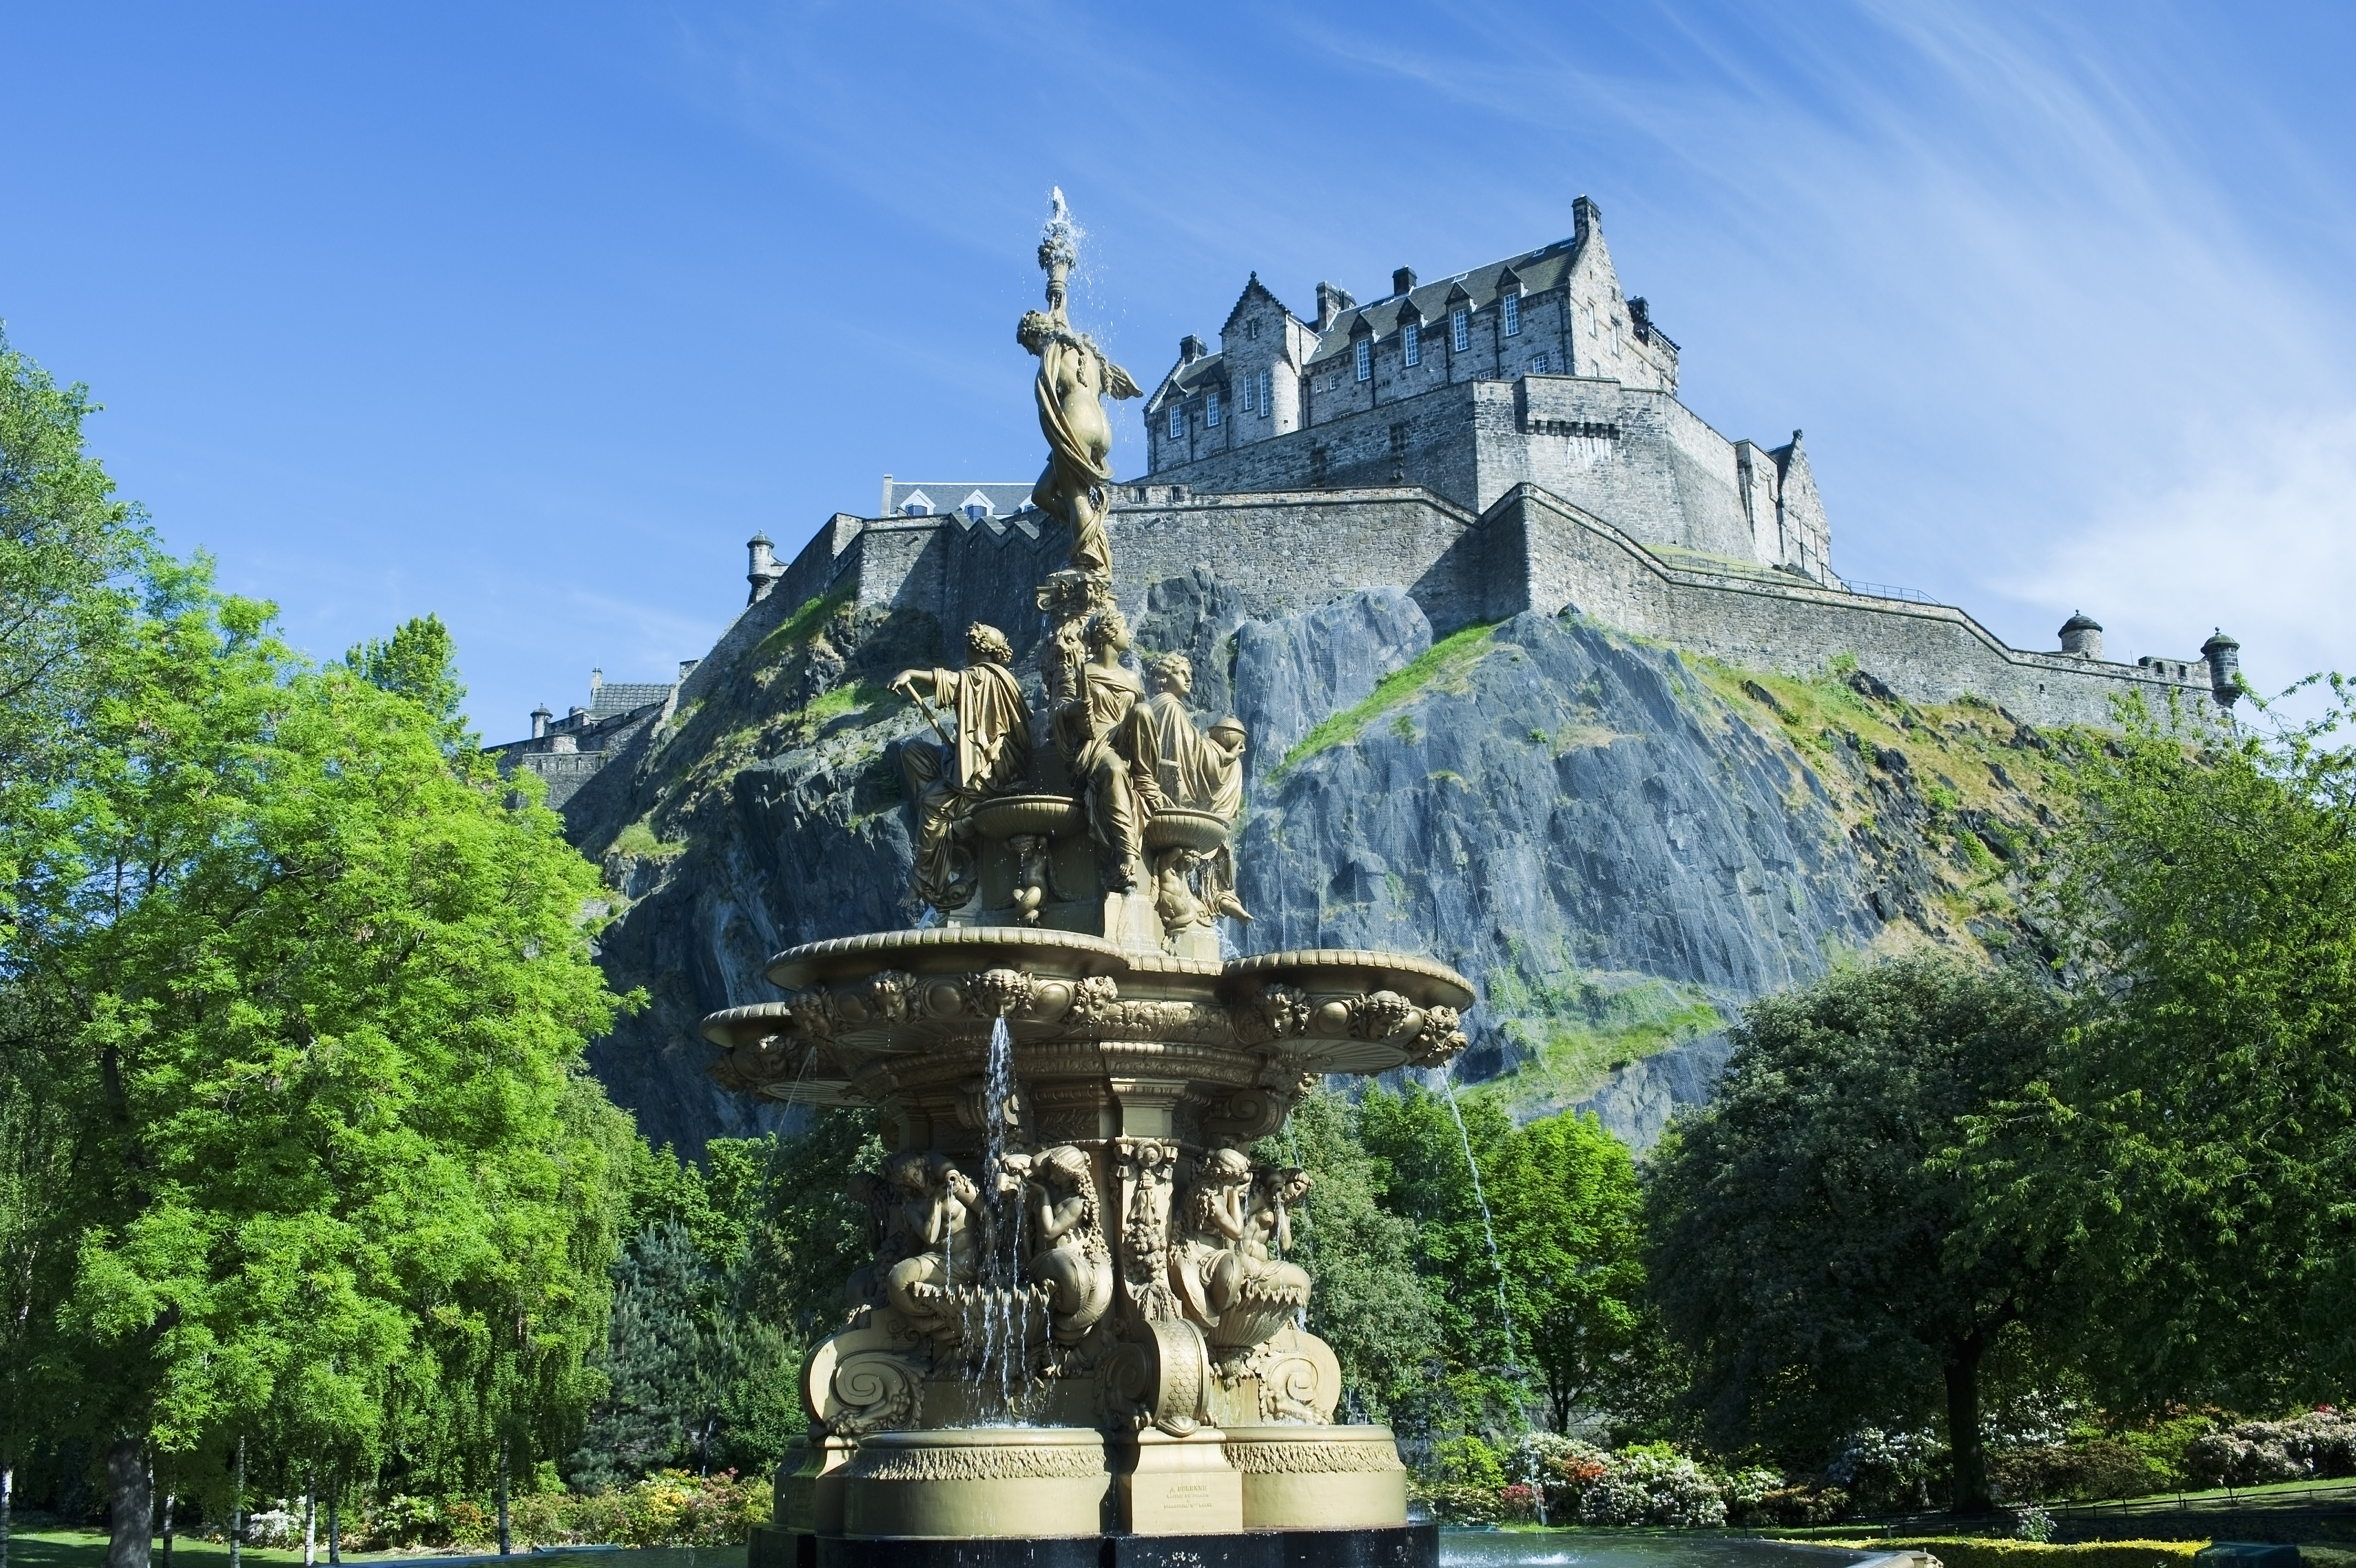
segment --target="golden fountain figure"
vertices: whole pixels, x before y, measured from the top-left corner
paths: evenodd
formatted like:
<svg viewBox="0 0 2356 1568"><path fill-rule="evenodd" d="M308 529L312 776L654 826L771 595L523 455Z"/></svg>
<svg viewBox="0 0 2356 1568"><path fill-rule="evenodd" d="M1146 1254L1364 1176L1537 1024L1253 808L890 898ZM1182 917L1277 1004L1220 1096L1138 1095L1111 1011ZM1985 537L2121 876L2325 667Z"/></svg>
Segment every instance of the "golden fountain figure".
<svg viewBox="0 0 2356 1568"><path fill-rule="evenodd" d="M1333 1423L1343 1385L1333 1351L1317 1336L1314 1273L1288 1252L1307 1176L1252 1158L1321 1075L1441 1065L1462 1049L1469 984L1444 965L1404 954L1323 949L1221 959L1218 921L1246 921L1230 835L1243 806L1243 726L1197 719L1183 660L1157 659L1148 685L1129 665L1130 631L1114 597L1108 396L1137 389L1067 317L1075 233L1059 193L1040 251L1049 308L1023 317L1020 340L1039 358L1038 413L1050 454L1035 499L1072 531L1069 561L1037 590L1048 628L1035 650L1044 704L1026 700L1008 640L988 626L969 628L968 669L904 671L895 682L939 735L902 745L917 847L911 892L941 914L940 925L812 943L776 955L766 971L786 999L711 1015L702 1033L724 1052L712 1075L732 1089L808 1103L874 1107L891 1153L881 1174L854 1180L874 1258L846 1283L841 1326L811 1350L801 1380L811 1435L779 1480L778 1524L755 1538L754 1565L908 1564L1006 1562L1097 1563L1108 1532L1123 1563L1178 1562L1186 1538L1273 1532L1270 1563L1435 1563L1431 1528L1406 1524L1405 1475L1387 1428Z"/></svg>

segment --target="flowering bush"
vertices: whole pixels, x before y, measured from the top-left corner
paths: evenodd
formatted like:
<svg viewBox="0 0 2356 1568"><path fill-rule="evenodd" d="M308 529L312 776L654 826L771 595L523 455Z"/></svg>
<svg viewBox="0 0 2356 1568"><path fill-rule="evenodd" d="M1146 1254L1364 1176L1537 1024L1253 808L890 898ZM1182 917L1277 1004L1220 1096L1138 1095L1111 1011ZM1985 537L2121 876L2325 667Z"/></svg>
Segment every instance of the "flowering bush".
<svg viewBox="0 0 2356 1568"><path fill-rule="evenodd" d="M1664 1444L1635 1445L1608 1456L1605 1474L1580 1489L1578 1516L1582 1522L1600 1525L1652 1525L1685 1528L1711 1528L1725 1525L1728 1507L1718 1484L1694 1461Z"/></svg>
<svg viewBox="0 0 2356 1568"><path fill-rule="evenodd" d="M2327 1407L2286 1421L2244 1423L2194 1438L2186 1448L2186 1466L2196 1482L2205 1486L2244 1486L2315 1477L2337 1477L2356 1475L2356 1418Z"/></svg>
<svg viewBox="0 0 2356 1568"><path fill-rule="evenodd" d="M1826 1468L1827 1478L1851 1495L1867 1511L1899 1512L1930 1509L1933 1477L1946 1457L1945 1446L1928 1432L1892 1433L1871 1427L1858 1428Z"/></svg>
<svg viewBox="0 0 2356 1568"><path fill-rule="evenodd" d="M244 1517L240 1534L246 1544L261 1547L288 1548L300 1546L303 1528L299 1500L280 1499L270 1509L249 1511Z"/></svg>

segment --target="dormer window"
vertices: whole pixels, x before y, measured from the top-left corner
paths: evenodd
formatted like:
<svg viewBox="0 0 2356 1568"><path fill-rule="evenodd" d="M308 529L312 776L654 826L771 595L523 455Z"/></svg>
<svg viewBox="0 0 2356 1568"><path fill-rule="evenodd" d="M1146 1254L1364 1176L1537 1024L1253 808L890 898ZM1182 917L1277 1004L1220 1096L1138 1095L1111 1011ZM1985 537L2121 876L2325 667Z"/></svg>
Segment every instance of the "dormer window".
<svg viewBox="0 0 2356 1568"><path fill-rule="evenodd" d="M1504 324L1504 333L1508 337L1520 335L1521 327L1520 295L1518 290L1501 295L1500 302Z"/></svg>
<svg viewBox="0 0 2356 1568"><path fill-rule="evenodd" d="M1370 381L1372 377L1372 363L1371 338L1361 337L1355 342L1355 369L1356 381L1363 382Z"/></svg>
<svg viewBox="0 0 2356 1568"><path fill-rule="evenodd" d="M911 493L905 499L899 510L902 515L912 517L920 517L932 515L933 504L929 497L920 489Z"/></svg>
<svg viewBox="0 0 2356 1568"><path fill-rule="evenodd" d="M1420 337L1419 325L1409 321L1402 328L1402 349L1405 365L1413 367L1420 364Z"/></svg>
<svg viewBox="0 0 2356 1568"><path fill-rule="evenodd" d="M1183 439L1185 433L1185 420L1184 406L1182 400L1173 400L1169 408L1169 438L1173 440Z"/></svg>
<svg viewBox="0 0 2356 1568"><path fill-rule="evenodd" d="M1205 422L1207 427L1217 427L1221 423L1221 409L1220 393L1216 387L1206 390L1205 400Z"/></svg>
<svg viewBox="0 0 2356 1568"><path fill-rule="evenodd" d="M1459 306L1452 311L1451 317L1451 347L1454 352L1467 352L1470 347L1469 311L1466 307Z"/></svg>

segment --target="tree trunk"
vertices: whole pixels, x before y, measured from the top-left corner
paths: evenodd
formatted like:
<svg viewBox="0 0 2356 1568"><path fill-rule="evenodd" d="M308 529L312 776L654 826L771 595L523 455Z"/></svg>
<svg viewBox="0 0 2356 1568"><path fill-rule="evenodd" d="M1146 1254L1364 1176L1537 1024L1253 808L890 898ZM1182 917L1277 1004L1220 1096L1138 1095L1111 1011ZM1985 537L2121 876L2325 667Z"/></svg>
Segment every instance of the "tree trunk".
<svg viewBox="0 0 2356 1568"><path fill-rule="evenodd" d="M339 1470L332 1480L327 1503L328 1561L331 1565L341 1564L340 1548L339 1508L342 1476Z"/></svg>
<svg viewBox="0 0 2356 1568"><path fill-rule="evenodd" d="M245 1487L245 1439L241 1435L237 1441L235 1452L233 1490L230 1505L229 1536L229 1554L230 1568L241 1568L241 1537L244 1525L243 1508Z"/></svg>
<svg viewBox="0 0 2356 1568"><path fill-rule="evenodd" d="M1980 1426L1980 1398L1978 1377L1985 1344L1977 1335L1951 1348L1944 1368L1953 1477L1952 1511L1959 1515L1981 1514L1993 1510Z"/></svg>
<svg viewBox="0 0 2356 1568"><path fill-rule="evenodd" d="M149 1470L144 1443L135 1436L121 1436L108 1448L105 1465L110 1498L110 1540L105 1558L106 1568L149 1568L153 1538L154 1510Z"/></svg>
<svg viewBox="0 0 2356 1568"><path fill-rule="evenodd" d="M12 1514L14 1466L12 1462L0 1466L0 1568L7 1568L9 1538Z"/></svg>
<svg viewBox="0 0 2356 1568"><path fill-rule="evenodd" d="M304 1568L316 1568L316 1466L306 1467L304 1503L304 1541L303 1557Z"/></svg>
<svg viewBox="0 0 2356 1568"><path fill-rule="evenodd" d="M498 1549L500 1555L511 1554L512 1550L509 1503L509 1450L508 1439L503 1436L500 1444L498 1483Z"/></svg>
<svg viewBox="0 0 2356 1568"><path fill-rule="evenodd" d="M161 1512L161 1530L162 1541L161 1568L172 1568L174 1552L174 1524L173 1520L176 1494L167 1492L163 1498Z"/></svg>

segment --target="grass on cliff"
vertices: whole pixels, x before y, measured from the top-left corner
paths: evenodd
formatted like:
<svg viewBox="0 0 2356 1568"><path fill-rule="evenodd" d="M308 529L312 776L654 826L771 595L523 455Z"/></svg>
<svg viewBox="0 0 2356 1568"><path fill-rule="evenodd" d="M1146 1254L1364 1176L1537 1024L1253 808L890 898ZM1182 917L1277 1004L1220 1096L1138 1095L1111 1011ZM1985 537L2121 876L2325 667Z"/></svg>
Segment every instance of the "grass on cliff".
<svg viewBox="0 0 2356 1568"><path fill-rule="evenodd" d="M851 598L851 589L841 588L806 601L766 637L755 649L753 657L757 663L809 641Z"/></svg>
<svg viewBox="0 0 2356 1568"><path fill-rule="evenodd" d="M1618 1068L1724 1027L1727 1021L1698 988L1655 977L1564 968L1532 975L1518 963L1491 971L1484 978L1484 1001L1508 1038L1528 1054L1514 1069L1478 1087L1518 1119L1549 1113L1589 1095Z"/></svg>
<svg viewBox="0 0 2356 1568"><path fill-rule="evenodd" d="M1483 623L1467 627L1445 638L1399 669L1382 678L1368 697L1318 724L1289 751L1269 778L1271 784L1279 782L1296 766L1322 752L1355 741L1374 721L1408 702L1435 682L1461 675L1482 657L1500 623Z"/></svg>
<svg viewBox="0 0 2356 1568"><path fill-rule="evenodd" d="M683 842L668 842L660 840L645 818L627 824L616 837L607 849L608 854L643 859L670 859L683 854L689 846Z"/></svg>

